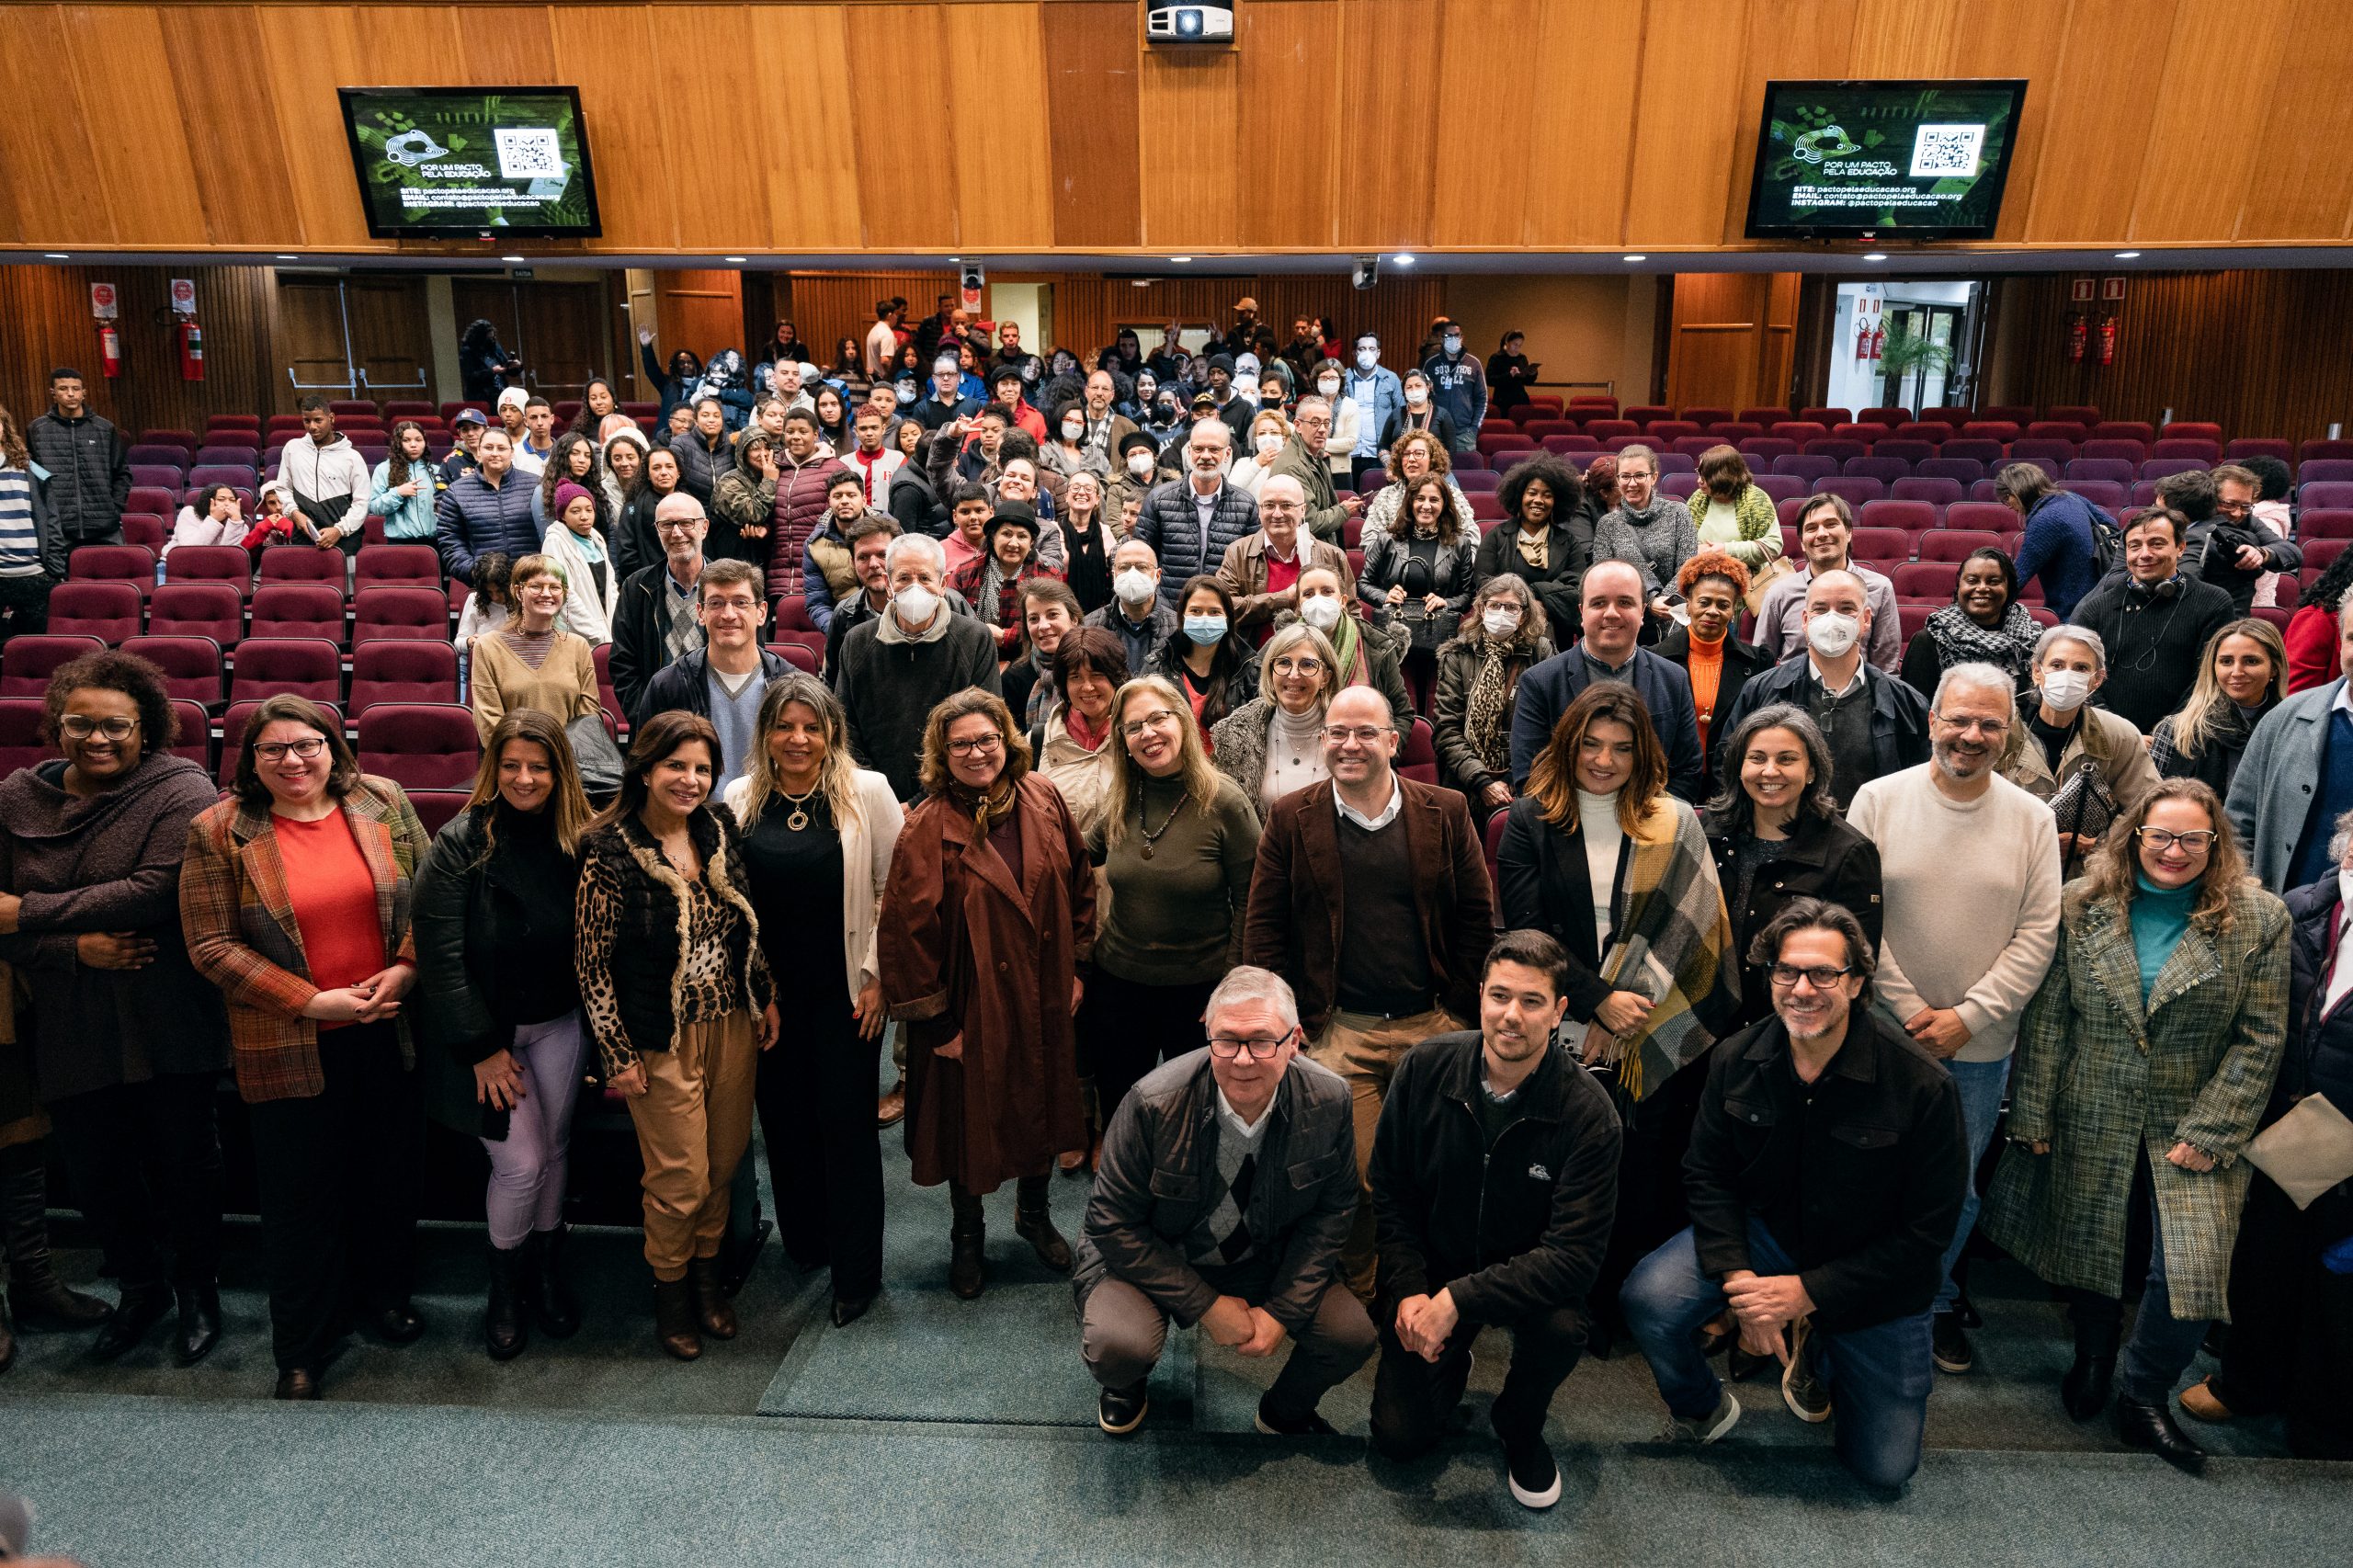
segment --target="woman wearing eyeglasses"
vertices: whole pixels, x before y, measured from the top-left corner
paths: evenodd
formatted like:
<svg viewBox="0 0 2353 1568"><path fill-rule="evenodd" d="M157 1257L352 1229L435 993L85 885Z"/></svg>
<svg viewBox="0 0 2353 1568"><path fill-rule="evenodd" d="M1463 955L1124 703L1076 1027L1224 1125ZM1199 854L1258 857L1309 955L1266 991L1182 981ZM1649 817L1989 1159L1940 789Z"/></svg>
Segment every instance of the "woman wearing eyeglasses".
<svg viewBox="0 0 2353 1568"><path fill-rule="evenodd" d="M1985 1234L2067 1295L2076 1355L2062 1383L2063 1403L2079 1422L2098 1416L2118 1380L2112 1420L2119 1438L2197 1474L2205 1454L2177 1425L2167 1401L2214 1319L2227 1319L2226 1278L2251 1170L2241 1155L2256 1130L2282 1056L2290 978L2289 915L2280 900L2250 881L2239 846L2212 790L2194 779L2164 779L2117 820L2080 879L2065 889L2058 953L2023 1019L2011 1083L2010 1140L1983 1211ZM2132 1335L2119 1362L2130 1231L2136 1212L2148 1216L2152 1242Z"/></svg>
<svg viewBox="0 0 2353 1568"><path fill-rule="evenodd" d="M1183 696L1163 676L1148 675L1131 680L1120 690L1107 758L1108 787L1103 817L1086 834L1089 856L1104 869L1110 903L1098 932L1079 1029L1091 1056L1103 1123L1107 1124L1131 1087L1160 1062L1195 1049L1210 992L1239 960L1241 931L1259 837L1258 819L1243 788L1213 768Z"/></svg>
<svg viewBox="0 0 2353 1568"><path fill-rule="evenodd" d="M416 976L410 918L413 879L431 843L399 785L361 772L335 719L308 699L282 694L264 700L246 727L231 797L197 816L187 837L178 902L190 960L225 995L237 1085L250 1110L279 1400L317 1400L323 1369L352 1310L387 1344L412 1343L425 1327L410 1302L424 1122L418 1075L403 1004Z"/></svg>
<svg viewBox="0 0 2353 1568"><path fill-rule="evenodd" d="M17 1014L24 1051L85 1214L98 1232L120 1301L90 1348L96 1360L116 1360L176 1306L176 1356L184 1367L207 1356L222 1334L217 1286L223 1171L213 1111L217 1078L229 1061L220 994L192 969L182 936L177 889L189 824L218 798L205 768L169 751L178 728L161 673L144 660L112 651L87 654L59 668L45 690L42 727L62 755L11 774L0 786L0 949L32 1004ZM97 1303L65 1291L24 1243L39 1235L44 1202L44 1143L0 1146L0 1221L9 1244L17 1310L81 1328L94 1323Z"/></svg>
<svg viewBox="0 0 2353 1568"><path fill-rule="evenodd" d="M908 812L892 857L880 919L877 949L882 999L907 1033L904 1135L917 1185L949 1183L953 1209L949 1288L966 1300L981 1294L986 1276L983 1198L1010 1179L1017 1183L1016 1231L1051 1271L1068 1273L1072 1252L1049 1218L1049 1180L1058 1153L1086 1147L1087 1135L1076 1068L1074 1016L1083 996L1076 969L1096 940L1096 889L1085 843L1059 790L1030 772L1030 752L1000 697L974 687L948 698L930 711L924 730L920 778L925 798Z"/></svg>
<svg viewBox="0 0 2353 1568"><path fill-rule="evenodd" d="M1339 686L1337 656L1325 635L1304 623L1294 621L1277 629L1259 654L1259 695L1235 710L1210 730L1215 768L1242 788L1262 823L1277 799L1327 778L1323 748L1324 718Z"/></svg>

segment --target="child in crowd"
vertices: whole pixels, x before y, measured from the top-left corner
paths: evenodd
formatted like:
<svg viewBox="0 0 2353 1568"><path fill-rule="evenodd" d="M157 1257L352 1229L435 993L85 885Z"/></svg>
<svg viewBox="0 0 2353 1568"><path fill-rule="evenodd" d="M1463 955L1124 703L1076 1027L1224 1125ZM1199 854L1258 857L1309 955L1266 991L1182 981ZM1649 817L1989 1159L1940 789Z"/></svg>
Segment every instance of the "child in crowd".
<svg viewBox="0 0 2353 1568"><path fill-rule="evenodd" d="M516 614L511 582L511 561L506 554L493 551L476 558L472 588L462 609L454 639L459 657L460 702L468 701L468 671L472 648L476 638L496 631Z"/></svg>

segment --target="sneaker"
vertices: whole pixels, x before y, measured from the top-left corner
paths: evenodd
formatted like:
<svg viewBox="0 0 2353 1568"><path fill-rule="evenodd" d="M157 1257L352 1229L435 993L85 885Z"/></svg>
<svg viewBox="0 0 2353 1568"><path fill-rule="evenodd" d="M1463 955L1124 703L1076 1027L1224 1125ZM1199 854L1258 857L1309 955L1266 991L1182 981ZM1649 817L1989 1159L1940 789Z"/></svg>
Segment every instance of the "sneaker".
<svg viewBox="0 0 2353 1568"><path fill-rule="evenodd" d="M1730 1432L1740 1419L1742 1408L1727 1388L1721 1392L1717 1407L1707 1415L1699 1417L1670 1416L1661 1435L1661 1441L1680 1444L1711 1444Z"/></svg>
<svg viewBox="0 0 2353 1568"><path fill-rule="evenodd" d="M1505 1439L1505 1455L1509 1489L1515 1500L1529 1509L1545 1509L1556 1505L1562 1494L1562 1480L1552 1452L1540 1435L1530 1435L1523 1437Z"/></svg>
<svg viewBox="0 0 2353 1568"><path fill-rule="evenodd" d="M1945 1373L1957 1375L1967 1374L1973 1368L1973 1351L1969 1338L1957 1314L1949 1312L1938 1312L1932 1316L1932 1356L1936 1367Z"/></svg>
<svg viewBox="0 0 2353 1568"><path fill-rule="evenodd" d="M1810 1319L1801 1319L1791 1325L1792 1352L1781 1377L1781 1392L1785 1404L1798 1418L1809 1424L1819 1424L1829 1419L1831 1413L1831 1394L1819 1377L1813 1351Z"/></svg>
<svg viewBox="0 0 2353 1568"><path fill-rule="evenodd" d="M1098 1398L1098 1425L1105 1433L1114 1436L1131 1435L1141 1426L1149 1409L1148 1381L1140 1381L1124 1388L1103 1388Z"/></svg>
<svg viewBox="0 0 2353 1568"><path fill-rule="evenodd" d="M1336 1429L1313 1409L1302 1417L1286 1418L1275 1416L1263 1398L1256 1415L1254 1425L1258 1433L1271 1437L1328 1437L1336 1435Z"/></svg>

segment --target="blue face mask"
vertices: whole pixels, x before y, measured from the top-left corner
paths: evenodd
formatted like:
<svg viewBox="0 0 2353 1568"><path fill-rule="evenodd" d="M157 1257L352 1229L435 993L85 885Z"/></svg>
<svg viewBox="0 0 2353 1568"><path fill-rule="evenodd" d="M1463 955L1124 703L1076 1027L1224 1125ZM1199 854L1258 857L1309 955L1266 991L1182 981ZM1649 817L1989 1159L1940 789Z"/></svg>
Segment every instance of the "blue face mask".
<svg viewBox="0 0 2353 1568"><path fill-rule="evenodd" d="M1226 634L1227 621L1223 616L1188 615L1184 618L1183 628L1186 636L1194 643L1204 646L1212 645L1222 641Z"/></svg>

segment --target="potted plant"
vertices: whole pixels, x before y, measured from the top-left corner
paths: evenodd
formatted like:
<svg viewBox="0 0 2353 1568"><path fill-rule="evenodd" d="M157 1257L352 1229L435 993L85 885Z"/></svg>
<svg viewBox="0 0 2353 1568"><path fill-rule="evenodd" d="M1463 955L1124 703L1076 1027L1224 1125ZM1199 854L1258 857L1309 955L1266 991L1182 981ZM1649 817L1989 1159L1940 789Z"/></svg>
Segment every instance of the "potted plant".
<svg viewBox="0 0 2353 1568"><path fill-rule="evenodd" d="M1954 358L1952 347L1933 341L1900 321L1889 328L1879 357L1879 371L1885 378L1883 398L1887 406L1911 407L1903 389L1920 372L1949 369Z"/></svg>

